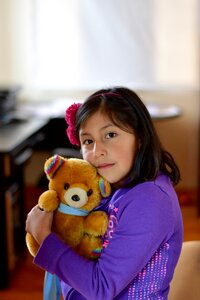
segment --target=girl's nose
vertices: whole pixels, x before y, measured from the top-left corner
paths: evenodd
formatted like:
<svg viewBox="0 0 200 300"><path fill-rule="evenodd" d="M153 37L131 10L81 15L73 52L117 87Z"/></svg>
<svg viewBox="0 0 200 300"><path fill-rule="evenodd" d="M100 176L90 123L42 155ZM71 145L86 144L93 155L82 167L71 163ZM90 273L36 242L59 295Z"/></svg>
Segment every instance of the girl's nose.
<svg viewBox="0 0 200 300"><path fill-rule="evenodd" d="M95 142L94 147L94 155L97 157L105 155L106 151L105 147L104 147L103 143L99 142Z"/></svg>

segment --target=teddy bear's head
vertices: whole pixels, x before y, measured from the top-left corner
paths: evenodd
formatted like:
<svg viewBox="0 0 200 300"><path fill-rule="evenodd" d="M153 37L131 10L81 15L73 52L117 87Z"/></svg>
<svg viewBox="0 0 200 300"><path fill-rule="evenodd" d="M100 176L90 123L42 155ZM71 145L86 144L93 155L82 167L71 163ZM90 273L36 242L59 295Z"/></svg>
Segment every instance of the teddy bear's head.
<svg viewBox="0 0 200 300"><path fill-rule="evenodd" d="M81 209L90 211L99 204L101 198L104 197L109 196L111 189L109 183L98 174L96 168L86 161L81 159L73 158L64 158L58 155L54 155L56 156L51 157L46 161L44 166L44 170L49 180L49 189L56 191L60 202L68 206Z"/></svg>

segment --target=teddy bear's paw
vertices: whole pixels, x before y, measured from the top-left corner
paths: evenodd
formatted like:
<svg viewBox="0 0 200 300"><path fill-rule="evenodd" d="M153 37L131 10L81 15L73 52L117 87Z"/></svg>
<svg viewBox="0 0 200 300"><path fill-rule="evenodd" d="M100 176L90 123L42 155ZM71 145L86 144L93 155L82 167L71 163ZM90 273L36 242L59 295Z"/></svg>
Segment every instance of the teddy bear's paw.
<svg viewBox="0 0 200 300"><path fill-rule="evenodd" d="M39 198L38 203L40 207L41 208L46 211L50 212L56 210L58 206L59 202L58 196L56 191L52 190L47 190L41 194Z"/></svg>
<svg viewBox="0 0 200 300"><path fill-rule="evenodd" d="M27 233L25 239L26 237L26 244L29 251L32 256L35 257L39 248L39 246L37 242L35 240L31 234Z"/></svg>
<svg viewBox="0 0 200 300"><path fill-rule="evenodd" d="M94 260L99 258L101 254L102 248L102 241L100 237L96 237L93 235L91 235L85 234L82 238L79 244L74 250L80 255L85 257L86 258Z"/></svg>
<svg viewBox="0 0 200 300"><path fill-rule="evenodd" d="M94 211L87 217L84 223L84 228L86 233L93 235L98 236L104 235L107 229L108 225L108 217L106 213L102 211Z"/></svg>

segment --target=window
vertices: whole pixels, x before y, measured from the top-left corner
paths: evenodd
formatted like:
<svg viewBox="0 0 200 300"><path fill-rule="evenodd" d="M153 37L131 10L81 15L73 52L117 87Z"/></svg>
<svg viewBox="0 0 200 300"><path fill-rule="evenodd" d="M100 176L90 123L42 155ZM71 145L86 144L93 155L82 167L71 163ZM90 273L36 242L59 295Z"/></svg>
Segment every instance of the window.
<svg viewBox="0 0 200 300"><path fill-rule="evenodd" d="M83 1L69 0L42 1L38 0L36 10L36 49L37 73L35 82L37 87L41 88L45 88L53 87L58 89L73 88L91 88L113 84L144 84L153 81L154 73L154 51L152 43L153 38L152 7L152 0L144 1L120 0Z"/></svg>
<svg viewBox="0 0 200 300"><path fill-rule="evenodd" d="M172 1L164 0L83 0L21 0L12 2L3 0L0 4L0 41L2 46L0 50L0 64L1 70L0 81L10 81L16 83L20 83L28 89L39 91L62 91L95 89L116 84L142 88L168 86L197 87L199 83L199 37L198 0L176 0Z"/></svg>

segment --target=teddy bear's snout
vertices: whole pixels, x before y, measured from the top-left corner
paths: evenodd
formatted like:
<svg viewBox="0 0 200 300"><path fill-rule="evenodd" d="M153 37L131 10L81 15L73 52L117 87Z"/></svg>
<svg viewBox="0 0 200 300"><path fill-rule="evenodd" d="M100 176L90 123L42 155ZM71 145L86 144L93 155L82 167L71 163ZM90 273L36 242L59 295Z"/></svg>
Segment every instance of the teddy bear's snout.
<svg viewBox="0 0 200 300"><path fill-rule="evenodd" d="M87 193L84 189L77 187L72 187L67 190L64 195L64 198L66 202L69 206L79 208L83 206L87 203L88 199L88 197Z"/></svg>
<svg viewBox="0 0 200 300"><path fill-rule="evenodd" d="M74 195L71 197L73 201L80 201L80 197L79 196L75 194L76 195Z"/></svg>

